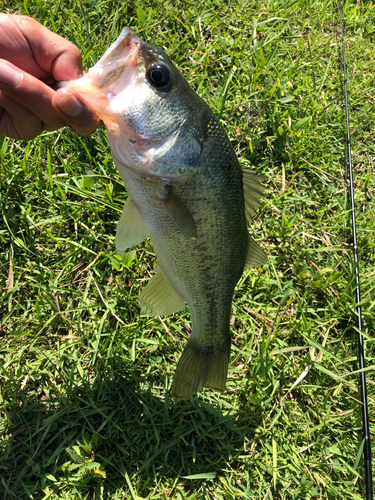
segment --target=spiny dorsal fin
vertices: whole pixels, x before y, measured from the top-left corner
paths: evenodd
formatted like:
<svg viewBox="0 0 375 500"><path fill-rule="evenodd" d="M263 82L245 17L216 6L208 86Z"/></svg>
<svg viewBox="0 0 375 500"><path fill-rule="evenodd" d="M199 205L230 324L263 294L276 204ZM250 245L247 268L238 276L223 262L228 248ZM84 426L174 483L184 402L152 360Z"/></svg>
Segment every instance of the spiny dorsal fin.
<svg viewBox="0 0 375 500"><path fill-rule="evenodd" d="M248 248L245 265L245 269L250 269L248 268L259 266L267 262L267 257L265 253L249 234L249 241Z"/></svg>
<svg viewBox="0 0 375 500"><path fill-rule="evenodd" d="M192 245L198 245L198 238L196 226L192 216L189 210L184 203L174 191L171 186L166 186L167 192L167 196L161 200L169 216L181 233L189 240Z"/></svg>
<svg viewBox="0 0 375 500"><path fill-rule="evenodd" d="M253 181L253 182L257 182L259 184L262 182L260 181L265 181L266 179L267 178L247 168L243 168L242 170L244 179L245 177Z"/></svg>
<svg viewBox="0 0 375 500"><path fill-rule="evenodd" d="M120 250L124 250L134 245L142 242L149 234L149 230L146 222L137 205L133 202L129 196L124 206L121 218L117 225L116 240L115 239L116 248Z"/></svg>
<svg viewBox="0 0 375 500"><path fill-rule="evenodd" d="M243 169L243 177L244 197L245 201L246 217L249 223L252 221L252 217L256 214L256 209L261 206L260 200L266 187L259 182L264 179L255 173L246 169Z"/></svg>
<svg viewBox="0 0 375 500"><path fill-rule="evenodd" d="M166 316L182 310L185 308L185 299L178 294L169 282L160 266L156 266L154 275L142 291L139 299L141 308L146 314L158 316L162 315Z"/></svg>

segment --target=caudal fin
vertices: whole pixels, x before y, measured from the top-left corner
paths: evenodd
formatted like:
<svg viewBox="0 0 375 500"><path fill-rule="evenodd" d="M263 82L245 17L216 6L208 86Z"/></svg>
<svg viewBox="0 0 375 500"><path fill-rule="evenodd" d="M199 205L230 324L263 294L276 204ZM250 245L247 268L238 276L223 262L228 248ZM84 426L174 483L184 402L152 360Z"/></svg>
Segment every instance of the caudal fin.
<svg viewBox="0 0 375 500"><path fill-rule="evenodd" d="M230 345L226 348L219 350L198 346L195 342L190 340L186 346L182 354L177 367L172 386L172 396L179 399L188 399L198 391L205 387L220 391L224 391L226 383L230 351Z"/></svg>

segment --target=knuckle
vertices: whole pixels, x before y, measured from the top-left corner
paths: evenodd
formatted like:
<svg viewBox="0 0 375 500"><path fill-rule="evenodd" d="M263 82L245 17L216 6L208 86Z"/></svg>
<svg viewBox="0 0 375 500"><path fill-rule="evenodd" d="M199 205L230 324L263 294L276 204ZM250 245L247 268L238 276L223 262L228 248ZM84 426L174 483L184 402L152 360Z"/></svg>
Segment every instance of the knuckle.
<svg viewBox="0 0 375 500"><path fill-rule="evenodd" d="M86 127L88 126L82 127L76 126L71 125L70 128L71 130L79 135L84 136L88 136L92 134L95 130L98 127Z"/></svg>

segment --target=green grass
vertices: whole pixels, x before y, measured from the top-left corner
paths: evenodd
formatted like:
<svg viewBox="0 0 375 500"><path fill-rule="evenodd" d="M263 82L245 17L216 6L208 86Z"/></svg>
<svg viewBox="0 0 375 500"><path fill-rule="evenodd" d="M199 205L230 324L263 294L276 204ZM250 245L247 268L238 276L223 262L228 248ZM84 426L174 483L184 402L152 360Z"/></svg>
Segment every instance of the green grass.
<svg viewBox="0 0 375 500"><path fill-rule="evenodd" d="M0 137L0 457L1 499L262 499L364 499L360 395L358 391L356 321L350 221L346 196L345 134L338 13L336 3L325 1L174 1L49 1L2 2L0 10L26 13L80 46L86 68L91 66L127 24L144 38L165 48L187 79L220 117L243 165L250 166L267 178L268 193L251 230L270 258L264 267L245 272L236 289L233 305L233 345L226 393L220 395L206 390L189 401L172 401L168 392L180 353L187 341L190 318L188 312L168 318L151 318L141 314L137 299L156 262L152 247L148 242L123 255L115 252L115 228L127 195L112 160L104 128L100 128L90 138L78 138L67 129L45 134L27 144ZM374 434L374 275L374 148L375 8L352 1L345 4L347 54L365 342L366 348L370 425Z"/></svg>

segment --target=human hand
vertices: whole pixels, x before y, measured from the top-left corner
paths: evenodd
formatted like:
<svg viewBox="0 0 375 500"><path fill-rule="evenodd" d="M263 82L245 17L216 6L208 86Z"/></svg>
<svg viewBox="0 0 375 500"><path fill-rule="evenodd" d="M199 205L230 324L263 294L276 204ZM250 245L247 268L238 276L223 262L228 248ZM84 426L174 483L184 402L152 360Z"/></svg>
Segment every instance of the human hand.
<svg viewBox="0 0 375 500"><path fill-rule="evenodd" d="M4 56L0 61L0 134L13 138L26 140L33 139L44 130L51 131L67 125L80 135L88 135L96 129L100 121L93 109L72 89L60 89L56 91L52 88L56 81L78 79L82 74L82 63L80 50L72 43L50 31L36 21L28 17L4 14L0 14L0 54Z"/></svg>

